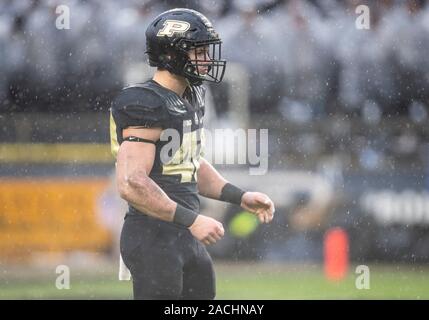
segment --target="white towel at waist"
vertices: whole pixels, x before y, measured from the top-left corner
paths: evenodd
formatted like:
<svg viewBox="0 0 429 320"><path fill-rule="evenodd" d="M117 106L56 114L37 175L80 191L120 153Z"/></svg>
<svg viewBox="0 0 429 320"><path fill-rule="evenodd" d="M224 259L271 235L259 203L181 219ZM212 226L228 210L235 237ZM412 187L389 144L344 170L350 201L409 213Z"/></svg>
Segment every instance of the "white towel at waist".
<svg viewBox="0 0 429 320"><path fill-rule="evenodd" d="M122 257L123 256L119 255L119 280L123 281L127 281L131 280L131 274L129 270L123 261Z"/></svg>

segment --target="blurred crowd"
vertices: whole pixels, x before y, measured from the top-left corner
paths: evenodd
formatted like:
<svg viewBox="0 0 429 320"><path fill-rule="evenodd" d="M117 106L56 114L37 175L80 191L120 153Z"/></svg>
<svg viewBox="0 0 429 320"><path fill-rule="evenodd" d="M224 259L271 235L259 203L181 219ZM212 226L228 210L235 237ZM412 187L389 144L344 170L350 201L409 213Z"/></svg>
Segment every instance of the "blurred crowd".
<svg viewBox="0 0 429 320"><path fill-rule="evenodd" d="M231 62L238 62L246 67L250 76L250 106L253 113L278 113L290 118L305 119L312 116L326 116L339 112L363 114L371 120L387 115L406 114L417 123L426 120L429 88L429 8L424 0L341 1L337 0L168 0L159 1L149 0L31 0L25 1L5 0L0 3L0 90L1 111L51 111L70 112L107 110L112 95L125 84L125 73L136 64L146 61L144 35L147 24L159 13L172 7L186 7L200 10L213 21L224 42L222 50L226 59ZM366 3L370 9L370 27L367 31L356 28L356 6ZM55 23L60 14L56 10L57 5L67 5L70 9L70 30L58 30Z"/></svg>

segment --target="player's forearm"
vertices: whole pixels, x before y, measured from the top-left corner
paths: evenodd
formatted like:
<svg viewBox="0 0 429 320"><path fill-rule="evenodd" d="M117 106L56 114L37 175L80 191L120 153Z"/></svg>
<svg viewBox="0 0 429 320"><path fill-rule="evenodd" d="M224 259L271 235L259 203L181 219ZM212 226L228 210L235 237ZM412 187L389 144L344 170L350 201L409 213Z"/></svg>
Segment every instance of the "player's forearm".
<svg viewBox="0 0 429 320"><path fill-rule="evenodd" d="M219 199L221 194L222 189L227 182L213 166L204 159L200 159L200 167L197 173L197 179L199 194L205 197L213 199Z"/></svg>
<svg viewBox="0 0 429 320"><path fill-rule="evenodd" d="M176 208L176 203L168 197L165 193L152 179L142 172L143 173L136 173L128 177L118 178L118 186L121 197L138 210L159 219L166 221L173 221Z"/></svg>
<svg viewBox="0 0 429 320"><path fill-rule="evenodd" d="M230 183L224 178L220 175L218 171L209 163L204 159L200 159L200 167L197 173L197 177L199 192L199 194L205 197L231 203L238 205L241 205L241 201L243 194L244 196L245 191L237 187Z"/></svg>

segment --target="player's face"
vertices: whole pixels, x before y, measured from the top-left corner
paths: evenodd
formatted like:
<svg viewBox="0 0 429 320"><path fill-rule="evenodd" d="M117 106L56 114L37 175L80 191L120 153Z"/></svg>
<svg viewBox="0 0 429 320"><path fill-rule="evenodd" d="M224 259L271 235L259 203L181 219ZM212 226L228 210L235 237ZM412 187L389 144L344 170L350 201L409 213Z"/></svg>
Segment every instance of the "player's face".
<svg viewBox="0 0 429 320"><path fill-rule="evenodd" d="M207 74L209 70L209 66L211 63L211 59L209 53L209 46L202 46L193 49L189 51L189 57L193 62L197 64L198 73L201 75L205 75Z"/></svg>

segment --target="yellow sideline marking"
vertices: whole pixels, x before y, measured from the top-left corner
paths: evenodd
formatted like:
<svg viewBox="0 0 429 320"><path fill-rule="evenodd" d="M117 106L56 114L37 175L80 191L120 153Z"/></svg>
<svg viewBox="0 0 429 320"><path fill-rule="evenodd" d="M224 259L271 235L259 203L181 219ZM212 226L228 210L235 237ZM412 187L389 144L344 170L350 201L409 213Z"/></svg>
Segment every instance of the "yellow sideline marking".
<svg viewBox="0 0 429 320"><path fill-rule="evenodd" d="M113 163L114 159L110 151L110 144L72 143L56 144L40 143L30 144L26 143L22 144L9 144L5 143L0 145L0 163L75 163L79 164L86 163Z"/></svg>

